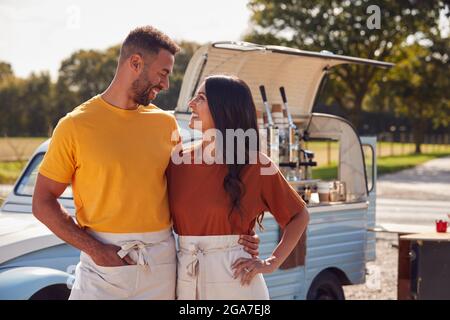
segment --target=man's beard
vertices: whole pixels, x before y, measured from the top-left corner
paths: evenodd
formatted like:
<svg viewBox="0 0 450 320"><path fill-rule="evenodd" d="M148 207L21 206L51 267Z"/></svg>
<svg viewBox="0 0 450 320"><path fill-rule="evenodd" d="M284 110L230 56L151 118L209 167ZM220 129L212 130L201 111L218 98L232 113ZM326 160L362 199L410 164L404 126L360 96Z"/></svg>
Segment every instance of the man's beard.
<svg viewBox="0 0 450 320"><path fill-rule="evenodd" d="M146 106L149 105L153 98L150 98L150 93L152 89L157 88L161 91L162 89L159 84L155 85L148 81L148 78L142 74L141 75L138 79L134 81L132 85L133 97L134 102L137 104Z"/></svg>

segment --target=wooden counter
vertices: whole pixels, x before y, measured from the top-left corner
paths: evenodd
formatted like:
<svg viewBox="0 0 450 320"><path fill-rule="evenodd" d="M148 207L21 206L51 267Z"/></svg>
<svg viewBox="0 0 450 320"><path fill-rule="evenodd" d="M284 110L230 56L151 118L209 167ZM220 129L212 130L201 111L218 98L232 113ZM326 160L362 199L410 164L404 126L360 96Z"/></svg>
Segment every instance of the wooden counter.
<svg viewBox="0 0 450 320"><path fill-rule="evenodd" d="M399 235L398 279L398 300L405 300L450 299L450 233L425 232L427 233L417 233L405 235Z"/></svg>
<svg viewBox="0 0 450 320"><path fill-rule="evenodd" d="M405 235L401 236L400 239L409 240L430 241L450 241L450 234L449 232L443 233L433 232L435 233L421 233Z"/></svg>

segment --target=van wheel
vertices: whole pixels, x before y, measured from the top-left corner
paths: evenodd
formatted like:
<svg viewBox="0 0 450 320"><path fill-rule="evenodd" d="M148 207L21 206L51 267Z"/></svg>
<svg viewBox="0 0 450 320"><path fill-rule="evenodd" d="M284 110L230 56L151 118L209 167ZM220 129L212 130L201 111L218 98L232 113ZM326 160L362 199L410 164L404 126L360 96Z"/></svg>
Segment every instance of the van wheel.
<svg viewBox="0 0 450 320"><path fill-rule="evenodd" d="M315 278L310 287L307 296L307 300L345 300L345 296L340 282L337 276L333 273L329 271L324 271Z"/></svg>
<svg viewBox="0 0 450 320"><path fill-rule="evenodd" d="M70 291L67 287L67 285L59 284L55 285L52 285L44 288L33 294L29 299L32 300L68 300L68 299L70 295Z"/></svg>

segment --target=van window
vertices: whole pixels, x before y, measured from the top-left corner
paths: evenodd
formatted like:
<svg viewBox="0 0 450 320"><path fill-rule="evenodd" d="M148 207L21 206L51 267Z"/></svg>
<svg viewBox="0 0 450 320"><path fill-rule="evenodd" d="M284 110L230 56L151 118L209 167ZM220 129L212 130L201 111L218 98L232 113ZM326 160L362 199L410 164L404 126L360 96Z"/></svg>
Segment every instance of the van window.
<svg viewBox="0 0 450 320"><path fill-rule="evenodd" d="M15 190L15 194L22 196L32 196L34 191L39 166L43 159L45 153L39 153L31 160L29 164L21 178ZM73 198L72 190L71 186L69 185L61 196L60 198Z"/></svg>
<svg viewBox="0 0 450 320"><path fill-rule="evenodd" d="M339 152L340 144L338 140L326 139L313 138L306 142L305 143L304 148L313 152L314 152L314 158L313 160L317 162L317 166L312 168L312 179L318 179L328 181L337 180L339 179L338 175L339 167Z"/></svg>

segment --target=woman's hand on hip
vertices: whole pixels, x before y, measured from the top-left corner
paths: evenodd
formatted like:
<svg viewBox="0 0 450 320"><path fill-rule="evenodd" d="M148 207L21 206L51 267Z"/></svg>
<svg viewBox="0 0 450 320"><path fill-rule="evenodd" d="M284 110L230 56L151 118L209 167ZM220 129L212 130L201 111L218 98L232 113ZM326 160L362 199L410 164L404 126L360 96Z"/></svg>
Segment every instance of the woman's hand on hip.
<svg viewBox="0 0 450 320"><path fill-rule="evenodd" d="M265 274L274 272L277 268L275 262L277 257L271 257L267 259L263 260L258 257L254 257L250 258L239 258L232 264L232 268L234 273L234 279L241 277L241 285L249 285L254 277L259 273Z"/></svg>

